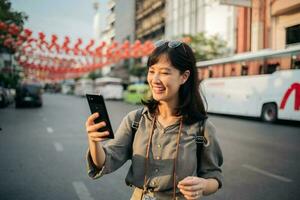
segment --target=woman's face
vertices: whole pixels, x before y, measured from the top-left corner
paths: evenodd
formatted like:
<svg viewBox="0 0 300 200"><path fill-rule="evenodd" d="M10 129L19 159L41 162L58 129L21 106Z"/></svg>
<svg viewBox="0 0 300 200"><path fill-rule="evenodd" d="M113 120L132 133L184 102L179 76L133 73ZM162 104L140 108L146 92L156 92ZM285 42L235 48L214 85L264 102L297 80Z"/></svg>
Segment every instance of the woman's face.
<svg viewBox="0 0 300 200"><path fill-rule="evenodd" d="M155 65L150 66L148 71L147 80L151 90L153 98L157 101L162 101L169 102L174 100L178 101L178 94L180 86L181 85L186 81L189 75L189 70L182 74L181 75L179 70L172 66L166 55L165 57L164 54Z"/></svg>

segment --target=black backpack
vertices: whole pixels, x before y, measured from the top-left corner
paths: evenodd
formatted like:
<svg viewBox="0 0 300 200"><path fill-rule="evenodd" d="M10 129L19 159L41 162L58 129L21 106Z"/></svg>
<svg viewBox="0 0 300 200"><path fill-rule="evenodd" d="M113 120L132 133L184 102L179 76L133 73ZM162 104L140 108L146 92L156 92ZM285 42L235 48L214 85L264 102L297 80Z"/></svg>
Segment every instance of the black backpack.
<svg viewBox="0 0 300 200"><path fill-rule="evenodd" d="M204 132L205 128L204 127L206 119L204 120L202 120L200 128L200 130L194 138L197 145L197 160L200 160L201 158L201 152L203 148L203 145L208 142L204 136ZM135 134L139 126L139 123L142 116L143 108L142 108L138 110L135 116L134 122L133 120L131 127L132 133L132 144L135 137ZM199 171L199 167L200 167L198 164L197 168L197 172ZM132 156L132 151L131 154Z"/></svg>

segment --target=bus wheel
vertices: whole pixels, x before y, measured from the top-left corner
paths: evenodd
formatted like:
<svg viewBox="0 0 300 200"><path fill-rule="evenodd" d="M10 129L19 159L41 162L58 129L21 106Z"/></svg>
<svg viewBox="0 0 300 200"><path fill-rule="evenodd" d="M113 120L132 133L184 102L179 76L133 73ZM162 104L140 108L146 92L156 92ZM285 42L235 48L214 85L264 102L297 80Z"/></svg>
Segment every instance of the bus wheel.
<svg viewBox="0 0 300 200"><path fill-rule="evenodd" d="M270 122L271 123L276 121L277 119L277 108L276 104L272 103L268 103L268 104L263 105L261 116L262 120L266 122Z"/></svg>

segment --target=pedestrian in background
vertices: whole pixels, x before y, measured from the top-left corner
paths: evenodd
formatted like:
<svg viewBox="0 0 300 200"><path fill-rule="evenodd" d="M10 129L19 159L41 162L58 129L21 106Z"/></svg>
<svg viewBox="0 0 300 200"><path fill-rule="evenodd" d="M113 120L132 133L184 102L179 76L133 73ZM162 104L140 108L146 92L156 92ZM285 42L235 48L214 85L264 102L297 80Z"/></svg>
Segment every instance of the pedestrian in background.
<svg viewBox="0 0 300 200"><path fill-rule="evenodd" d="M115 139L111 140L104 145L101 143L109 132L97 132L98 129L105 126L105 122L94 124L94 120L100 115L96 113L87 118L86 127L88 137L89 149L87 155L87 161L89 176L95 179L105 174L112 173L123 165L126 161L131 159L132 163L126 178L126 183L135 188L131 200L152 199L160 200L171 199L200 199L204 195L209 195L217 191L222 185L222 175L221 166L223 162L222 152L216 138L216 129L208 119L204 104L199 92L199 84L194 53L188 45L179 41L159 41L147 62L148 70L147 79L152 95L151 99L143 102L144 105L136 132L133 132L132 124L135 120L139 110L131 111L122 121L115 135ZM198 141L202 129L204 134L200 151Z"/></svg>

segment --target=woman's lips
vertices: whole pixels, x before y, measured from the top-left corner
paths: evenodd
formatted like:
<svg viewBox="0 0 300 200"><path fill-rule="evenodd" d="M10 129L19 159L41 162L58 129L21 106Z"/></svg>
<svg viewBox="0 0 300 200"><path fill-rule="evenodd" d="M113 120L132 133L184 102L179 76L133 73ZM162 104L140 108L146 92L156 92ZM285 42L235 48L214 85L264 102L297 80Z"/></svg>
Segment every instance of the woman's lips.
<svg viewBox="0 0 300 200"><path fill-rule="evenodd" d="M160 93L164 92L165 88L163 87L159 87L155 86L153 87L152 87L154 92L156 93Z"/></svg>

